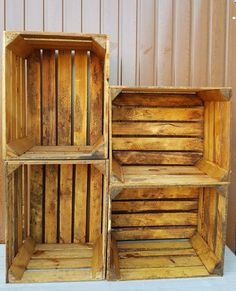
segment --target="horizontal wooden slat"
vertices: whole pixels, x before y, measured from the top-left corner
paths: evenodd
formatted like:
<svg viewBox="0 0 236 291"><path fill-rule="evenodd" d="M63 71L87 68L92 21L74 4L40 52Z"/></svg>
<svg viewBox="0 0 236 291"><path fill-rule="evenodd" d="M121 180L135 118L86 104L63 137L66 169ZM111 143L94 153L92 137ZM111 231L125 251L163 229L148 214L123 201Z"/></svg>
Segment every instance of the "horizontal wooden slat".
<svg viewBox="0 0 236 291"><path fill-rule="evenodd" d="M164 136L203 136L203 123L191 122L168 122L170 123L164 122L129 122L112 122L112 136L121 135L130 135L151 136L155 135Z"/></svg>
<svg viewBox="0 0 236 291"><path fill-rule="evenodd" d="M118 107L114 107L112 111L112 117L113 121L126 121L130 120L145 121L203 121L203 107L195 108L134 108Z"/></svg>
<svg viewBox="0 0 236 291"><path fill-rule="evenodd" d="M67 268L71 269L82 268L91 268L91 258L68 259L56 259L53 258L49 259L36 259L30 260L30 261L27 267L27 270L31 270L50 269L67 269Z"/></svg>
<svg viewBox="0 0 236 291"><path fill-rule="evenodd" d="M189 241L190 240L178 241L174 240L172 241L168 241L148 242L144 241L132 242L118 242L118 249L123 250L131 249L134 250L141 250L160 249L177 249L175 248L182 249L188 249L193 247Z"/></svg>
<svg viewBox="0 0 236 291"><path fill-rule="evenodd" d="M62 251L66 249L69 251L70 250L84 250L91 249L91 251L93 247L92 244L79 244L81 243L65 244L51 243L49 244L37 244L35 247L35 251L54 251L59 250L57 251Z"/></svg>
<svg viewBox="0 0 236 291"><path fill-rule="evenodd" d="M177 225L196 225L197 223L197 213L188 213L183 212L179 213L158 213L152 214L154 213L134 214L113 214L112 217L112 227L118 227L141 226L150 226Z"/></svg>
<svg viewBox="0 0 236 291"><path fill-rule="evenodd" d="M91 271L90 269L82 269L70 270L66 270L62 269L64 270L57 270L55 273L55 270L43 270L33 271L29 270L25 272L21 280L17 281L18 280L10 280L10 282L15 282L34 283L41 282L39 283L48 282L64 282L81 281L85 281L92 280L92 276Z"/></svg>
<svg viewBox="0 0 236 291"><path fill-rule="evenodd" d="M179 278L183 277L204 276L208 276L209 274L205 268L204 266L186 266L188 267L164 268L148 268L136 269L121 269L121 280L127 280L144 279L148 279L167 278Z"/></svg>
<svg viewBox="0 0 236 291"><path fill-rule="evenodd" d="M117 229L112 233L115 239L118 240L129 240L150 239L164 239L185 238L189 238L195 233L196 229L196 227L192 226L188 226L184 227L167 227L163 228L153 227L146 227L142 228L142 227L131 228L121 229Z"/></svg>
<svg viewBox="0 0 236 291"><path fill-rule="evenodd" d="M64 249L59 251L57 250L38 250L33 253L32 258L35 259L47 259L51 258L54 259L61 258L59 259L66 258L88 258L92 257L92 249L70 249L64 248Z"/></svg>
<svg viewBox="0 0 236 291"><path fill-rule="evenodd" d="M128 137L113 137L112 140L112 144L113 150L140 150L151 151L155 150L160 151L202 151L203 149L203 143L202 139L198 138L171 138L172 137L166 138L156 138L152 137L148 138Z"/></svg>
<svg viewBox="0 0 236 291"><path fill-rule="evenodd" d="M121 201L123 202L114 201L112 204L112 211L115 212L138 212L153 211L157 211L180 210L184 211L195 210L198 208L198 202L196 201L135 201L127 202Z"/></svg>
<svg viewBox="0 0 236 291"><path fill-rule="evenodd" d="M194 94L190 95L168 94L159 93L161 94L149 93L122 93L117 96L113 102L114 105L119 105L119 106L123 105L134 106L149 106L147 107L154 106L166 107L177 106L199 106L203 104L202 100Z"/></svg>
<svg viewBox="0 0 236 291"><path fill-rule="evenodd" d="M151 257L129 258L120 260L120 265L121 269L129 269L150 268L154 268L161 267L159 268L173 267L198 266L202 266L202 263L198 257L193 255L191 257L190 255L172 256L166 255L168 256L159 257L155 257L155 258Z"/></svg>
<svg viewBox="0 0 236 291"><path fill-rule="evenodd" d="M198 175L204 175L204 173L194 166L139 166L141 167L133 166L127 166L123 168L124 175L150 175Z"/></svg>
<svg viewBox="0 0 236 291"><path fill-rule="evenodd" d="M194 164L202 157L202 153L198 152L150 152L128 151L113 151L113 155L114 157L119 163L124 164L148 164L153 165L151 164L159 165L157 164L172 165L190 165Z"/></svg>
<svg viewBox="0 0 236 291"><path fill-rule="evenodd" d="M187 249L165 249L149 250L133 251L131 250L119 251L119 255L120 259L131 258L131 257L135 258L142 257L149 257L166 256L171 255L169 256L176 255L194 255L196 254L194 250L191 248Z"/></svg>
<svg viewBox="0 0 236 291"><path fill-rule="evenodd" d="M183 198L196 199L199 197L199 192L200 188L194 187L187 187L181 188L173 187L169 187L167 188L143 188L125 189L116 196L115 200L119 200L146 199L175 199L179 198L179 199Z"/></svg>

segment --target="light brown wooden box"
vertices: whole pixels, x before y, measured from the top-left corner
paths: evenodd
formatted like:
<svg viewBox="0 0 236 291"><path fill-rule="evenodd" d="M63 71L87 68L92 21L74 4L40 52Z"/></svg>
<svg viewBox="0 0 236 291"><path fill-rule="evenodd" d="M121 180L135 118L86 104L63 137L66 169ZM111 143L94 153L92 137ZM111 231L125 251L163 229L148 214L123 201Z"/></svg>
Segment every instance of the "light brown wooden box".
<svg viewBox="0 0 236 291"><path fill-rule="evenodd" d="M7 280L12 283L35 282L74 281L89 280L100 280L105 278L107 229L108 181L108 162L95 160L89 161L77 161L58 161L17 162L7 162L5 166L6 179L7 217L7 241Z"/></svg>
<svg viewBox="0 0 236 291"><path fill-rule="evenodd" d="M64 159L96 159L107 158L108 117L108 89L109 67L108 39L106 35L95 35L59 33L5 32L3 39L3 90L2 113L3 134L2 138L3 158L11 160Z"/></svg>
<svg viewBox="0 0 236 291"><path fill-rule="evenodd" d="M230 168L230 100L231 92L230 88L141 88L111 87L110 143L110 193L108 241L108 266L107 277L111 280L147 279L162 278L189 277L223 274L223 253L225 241L225 221Z"/></svg>

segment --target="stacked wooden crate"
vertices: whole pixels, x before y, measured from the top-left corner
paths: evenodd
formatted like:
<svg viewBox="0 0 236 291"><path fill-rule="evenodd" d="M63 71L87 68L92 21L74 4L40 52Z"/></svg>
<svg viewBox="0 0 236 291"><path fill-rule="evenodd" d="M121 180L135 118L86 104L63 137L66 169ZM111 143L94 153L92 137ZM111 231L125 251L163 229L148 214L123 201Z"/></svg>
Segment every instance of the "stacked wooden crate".
<svg viewBox="0 0 236 291"><path fill-rule="evenodd" d="M110 182L109 229L108 279L113 280L147 279L204 276L223 273L223 254L225 239L225 221L229 180L230 112L230 89L218 88L139 88L111 87L112 113L110 131L110 170L111 178Z"/></svg>
<svg viewBox="0 0 236 291"><path fill-rule="evenodd" d="M105 278L106 242L106 227L108 156L108 46L107 37L102 35L53 34L6 32L4 36L4 74L2 107L3 111L3 131L2 140L3 157L5 161L5 172L7 207L7 257L8 281L13 282L75 281L101 279Z"/></svg>
<svg viewBox="0 0 236 291"><path fill-rule="evenodd" d="M6 32L4 36L2 118L2 148L5 167L5 194L7 202L7 225L6 229L8 282L38 282L73 281L103 279L114 280L146 279L222 275L225 238L225 224L230 167L230 100L231 90L227 88L181 88L155 87L145 88L109 87L109 57L107 36L101 35L55 34L49 33Z"/></svg>

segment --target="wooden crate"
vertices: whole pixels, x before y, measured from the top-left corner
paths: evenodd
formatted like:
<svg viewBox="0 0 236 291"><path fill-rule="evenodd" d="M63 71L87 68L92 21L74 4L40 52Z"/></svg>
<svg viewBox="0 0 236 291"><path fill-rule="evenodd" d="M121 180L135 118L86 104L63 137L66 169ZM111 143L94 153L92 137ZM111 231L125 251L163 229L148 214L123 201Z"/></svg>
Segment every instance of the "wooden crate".
<svg viewBox="0 0 236 291"><path fill-rule="evenodd" d="M21 160L54 159L96 159L107 158L108 116L108 77L109 71L108 44L107 35L87 35L59 33L4 32L3 68L3 91L2 114L3 133L2 137L3 143L3 159Z"/></svg>
<svg viewBox="0 0 236 291"><path fill-rule="evenodd" d="M231 92L229 88L141 88L111 87L111 93L112 107L110 119L110 192L108 248L108 279L113 280L147 279L204 276L223 274L223 254L225 239L225 220L230 169L229 165L230 159L230 98Z"/></svg>
<svg viewBox="0 0 236 291"><path fill-rule="evenodd" d="M95 160L89 161L68 161L48 161L6 162L5 169L7 209L7 266L9 282L45 282L66 281L99 280L103 279L105 275L106 256L107 222L108 162Z"/></svg>

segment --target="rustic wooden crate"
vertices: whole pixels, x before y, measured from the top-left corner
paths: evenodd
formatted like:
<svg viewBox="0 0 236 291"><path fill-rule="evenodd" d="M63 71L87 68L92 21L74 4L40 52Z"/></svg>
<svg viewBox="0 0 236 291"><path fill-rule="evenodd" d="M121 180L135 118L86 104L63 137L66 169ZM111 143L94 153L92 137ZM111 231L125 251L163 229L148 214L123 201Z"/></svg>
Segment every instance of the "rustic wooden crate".
<svg viewBox="0 0 236 291"><path fill-rule="evenodd" d="M111 87L110 144L110 195L108 241L108 268L107 277L111 280L122 280L185 277L204 276L223 274L223 254L225 239L225 220L229 179L230 145L230 99L231 91L227 88L139 88Z"/></svg>
<svg viewBox="0 0 236 291"><path fill-rule="evenodd" d="M106 35L86 35L59 33L5 32L4 37L3 66L3 100L2 104L3 144L3 159L22 160L31 159L86 159L107 158L108 116L108 76L109 72L108 41Z"/></svg>
<svg viewBox="0 0 236 291"><path fill-rule="evenodd" d="M7 266L9 282L43 282L66 281L95 280L103 279L105 275L107 222L108 162L95 160L91 161L68 161L37 161L19 162L10 161L5 164L6 182L7 216Z"/></svg>

